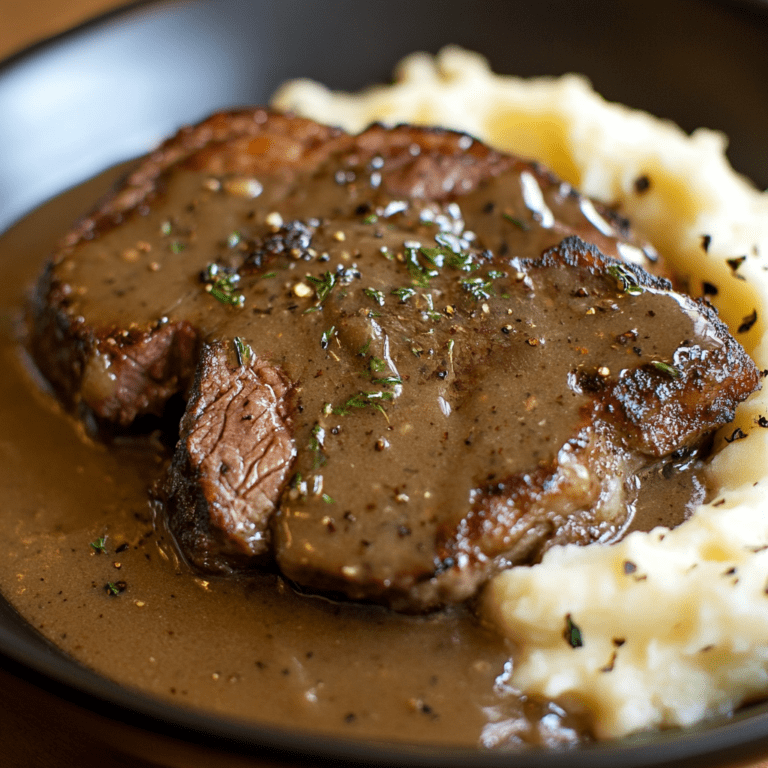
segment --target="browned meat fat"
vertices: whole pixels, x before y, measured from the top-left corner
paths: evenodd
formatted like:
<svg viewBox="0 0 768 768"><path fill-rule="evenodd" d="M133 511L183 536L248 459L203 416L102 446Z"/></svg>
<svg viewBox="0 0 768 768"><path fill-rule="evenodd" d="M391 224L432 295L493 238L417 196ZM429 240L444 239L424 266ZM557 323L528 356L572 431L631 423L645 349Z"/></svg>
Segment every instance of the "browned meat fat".
<svg viewBox="0 0 768 768"><path fill-rule="evenodd" d="M635 239L624 220L578 193L537 165L498 153L465 135L433 129L372 127L357 137L304 120L258 109L217 115L169 140L68 236L40 283L33 311L32 353L64 401L95 425L128 425L143 414L159 412L177 392L188 398L178 446L161 492L172 530L191 563L211 572L274 563L299 585L413 611L467 599L501 566L534 560L555 543L613 541L629 526L642 479L652 468L697 456L714 429L732 419L735 406L759 385L757 369L709 306L675 293L668 281L643 270L663 271L651 249Z"/></svg>

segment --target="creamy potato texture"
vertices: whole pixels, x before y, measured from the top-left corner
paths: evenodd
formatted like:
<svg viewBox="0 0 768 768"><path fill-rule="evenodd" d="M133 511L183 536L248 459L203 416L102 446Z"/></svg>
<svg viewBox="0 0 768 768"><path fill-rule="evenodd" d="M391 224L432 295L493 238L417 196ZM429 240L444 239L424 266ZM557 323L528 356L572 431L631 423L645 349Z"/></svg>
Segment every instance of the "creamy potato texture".
<svg viewBox="0 0 768 768"><path fill-rule="evenodd" d="M679 528L632 534L618 545L552 548L538 566L509 569L490 583L483 600L484 615L515 642L516 652L508 682L524 691L559 699L589 712L599 737L616 737L651 728L686 725L733 709L768 693L768 387L764 387L738 408L736 421L719 434L709 471L714 497ZM433 124L466 131L498 148L538 159L586 194L616 206L647 236L697 295L705 294L761 369L768 369L768 193L761 193L732 170L725 157L726 138L703 128L688 136L675 125L602 99L581 76L527 80L493 74L481 56L450 46L435 57L417 53L401 62L395 83L358 94L334 93L312 81L295 81L280 88L272 104L356 132L372 122Z"/></svg>

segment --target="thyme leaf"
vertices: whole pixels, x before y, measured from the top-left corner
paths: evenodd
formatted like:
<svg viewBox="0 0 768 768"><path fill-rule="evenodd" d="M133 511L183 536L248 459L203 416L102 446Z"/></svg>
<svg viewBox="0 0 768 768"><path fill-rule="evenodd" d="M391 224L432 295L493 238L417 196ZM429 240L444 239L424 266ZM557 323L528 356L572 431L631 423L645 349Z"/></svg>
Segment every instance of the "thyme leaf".
<svg viewBox="0 0 768 768"><path fill-rule="evenodd" d="M572 620L571 614L566 614L566 627L564 633L564 638L572 648L578 648L583 646L583 637L580 629Z"/></svg>
<svg viewBox="0 0 768 768"><path fill-rule="evenodd" d="M327 270L320 278L311 275L307 275L307 280L314 284L318 303L318 305L322 304L329 295L337 283L337 279L335 274Z"/></svg>
<svg viewBox="0 0 768 768"><path fill-rule="evenodd" d="M382 359L375 356L372 356L369 362L369 370L372 372L378 373L386 370L387 366L386 362Z"/></svg>
<svg viewBox="0 0 768 768"><path fill-rule="evenodd" d="M127 586L126 582L122 581L115 582L107 582L104 587L106 593L110 596L116 596L126 590Z"/></svg>
<svg viewBox="0 0 768 768"><path fill-rule="evenodd" d="M363 292L366 296L370 298L376 303L380 306L384 306L385 301L384 294L382 291L371 288L364 288Z"/></svg>
<svg viewBox="0 0 768 768"><path fill-rule="evenodd" d="M608 267L607 271L619 284L623 292L632 295L638 295L644 293L644 288L638 284L638 280L634 273L623 265L615 264Z"/></svg>
<svg viewBox="0 0 768 768"><path fill-rule="evenodd" d="M653 360L650 364L659 371L674 379L679 379L682 375L682 371L674 366L664 362Z"/></svg>
<svg viewBox="0 0 768 768"><path fill-rule="evenodd" d="M476 301L484 300L490 298L493 294L493 290L491 280L484 279L480 277L461 280L460 283L462 288L471 294Z"/></svg>
<svg viewBox="0 0 768 768"><path fill-rule="evenodd" d="M252 356L252 348L240 337L235 337L233 341L238 364L240 367L249 362Z"/></svg>
<svg viewBox="0 0 768 768"><path fill-rule="evenodd" d="M90 545L96 553L106 553L106 535L98 538L94 541L89 543Z"/></svg>
<svg viewBox="0 0 768 768"><path fill-rule="evenodd" d="M378 410L384 414L387 414L381 404L382 401L388 401L394 399L394 393L380 390L369 392L361 391L349 398L344 404L333 409L333 414L342 416L350 414L350 409L356 408L359 409L368 407L372 407Z"/></svg>
<svg viewBox="0 0 768 768"><path fill-rule="evenodd" d="M502 215L504 219L505 219L521 230L524 231L529 231L529 225L520 219L513 216L507 213L503 213Z"/></svg>
<svg viewBox="0 0 768 768"><path fill-rule="evenodd" d="M325 430L321 425L316 423L312 429L309 444L310 450L314 453L313 466L313 470L325 465L327 461L327 457L323 451L325 436Z"/></svg>
<svg viewBox="0 0 768 768"><path fill-rule="evenodd" d="M400 288L392 289L391 293L396 296L400 299L401 303L406 303L408 299L412 297L416 292L415 288L405 287Z"/></svg>
<svg viewBox="0 0 768 768"><path fill-rule="evenodd" d="M323 332L321 336L321 349L327 349L333 336L334 336L336 331L335 326L331 326L331 328Z"/></svg>
<svg viewBox="0 0 768 768"><path fill-rule="evenodd" d="M240 279L239 273L230 268L222 267L215 263L210 263L200 277L206 286L206 290L220 302L233 306L242 307L246 298L235 290Z"/></svg>

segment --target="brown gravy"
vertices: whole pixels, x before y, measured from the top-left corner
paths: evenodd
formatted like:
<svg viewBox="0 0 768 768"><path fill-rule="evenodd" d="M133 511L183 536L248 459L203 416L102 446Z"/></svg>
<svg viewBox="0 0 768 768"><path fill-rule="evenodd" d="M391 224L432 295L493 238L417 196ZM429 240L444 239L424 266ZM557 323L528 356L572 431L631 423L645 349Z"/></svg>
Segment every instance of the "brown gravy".
<svg viewBox="0 0 768 768"><path fill-rule="evenodd" d="M173 702L248 720L365 738L486 746L572 743L591 738L583 723L553 703L528 701L504 685L511 649L462 607L423 616L402 616L383 609L298 595L274 575L203 580L180 563L167 536L154 528L146 490L158 473L161 458L149 440L127 441L110 449L89 441L36 382L17 341L17 325L25 293L60 233L104 187L110 173L42 207L0 239L0 257L6 277L0 290L3 377L0 381L3 429L1 444L4 471L0 486L4 502L0 519L0 590L30 624L72 657L112 679ZM661 480L666 497L673 482L684 482L677 498L690 499L690 476ZM680 522L685 501L657 519L649 518L649 524ZM92 546L103 536L106 552Z"/></svg>

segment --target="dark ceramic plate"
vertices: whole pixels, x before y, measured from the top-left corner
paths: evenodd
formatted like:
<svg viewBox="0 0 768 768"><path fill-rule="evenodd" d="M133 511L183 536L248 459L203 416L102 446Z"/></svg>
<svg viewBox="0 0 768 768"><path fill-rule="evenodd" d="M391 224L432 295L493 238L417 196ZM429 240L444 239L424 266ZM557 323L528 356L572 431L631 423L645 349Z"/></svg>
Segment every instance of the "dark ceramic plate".
<svg viewBox="0 0 768 768"><path fill-rule="evenodd" d="M221 107L266 101L278 84L290 77L311 76L335 88L356 89L388 78L396 61L414 50L434 51L453 42L487 54L496 71L530 75L583 71L606 97L676 120L688 131L701 125L725 131L731 138L729 153L734 166L764 189L768 184L765 148L768 114L768 3L647 0L643 3L552 0L545 2L465 2L416 0L310 2L296 0L189 0L182 2L139 3L16 56L0 66L0 231L52 196L118 162L143 153L164 135ZM0 683L18 690L49 709L39 732L49 731L50 717L62 718L103 765L156 765L303 765L329 761L337 765L558 767L727 766L768 755L768 707L762 705L694 729L634 739L566 753L501 754L356 743L240 724L172 707L111 684L61 656L20 619L0 597Z"/></svg>

